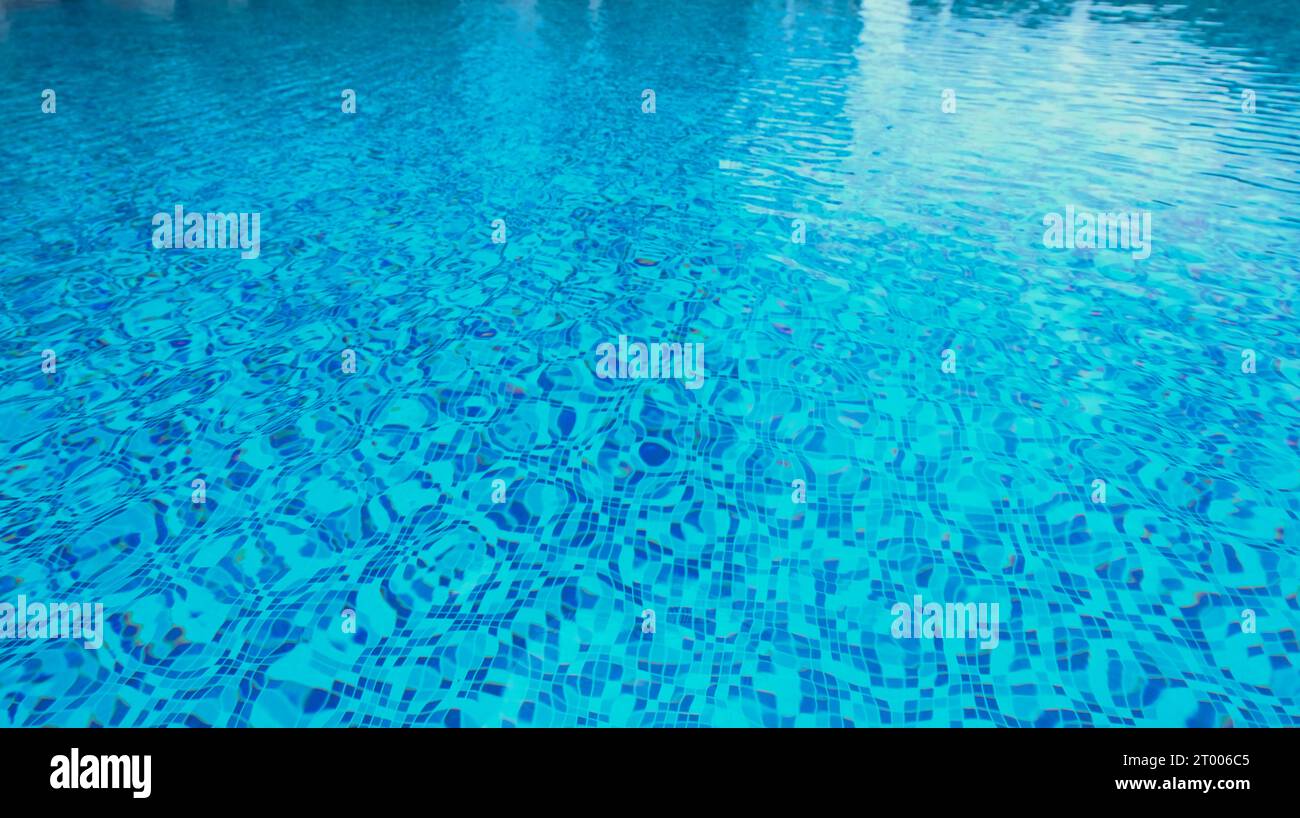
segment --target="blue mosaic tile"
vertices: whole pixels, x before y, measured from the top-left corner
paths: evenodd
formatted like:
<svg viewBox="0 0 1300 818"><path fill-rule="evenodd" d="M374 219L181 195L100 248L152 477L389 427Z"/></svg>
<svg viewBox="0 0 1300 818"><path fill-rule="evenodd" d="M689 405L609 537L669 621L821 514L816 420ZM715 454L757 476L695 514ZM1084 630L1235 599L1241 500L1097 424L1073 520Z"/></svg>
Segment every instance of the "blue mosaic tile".
<svg viewBox="0 0 1300 818"><path fill-rule="evenodd" d="M1141 6L1078 2L759 0L318 3L196 0L0 4L0 652L0 726L955 726L1300 726L1300 293L1299 28L1281 0ZM633 342L703 345L703 380L604 377L598 347ZM258 248L166 249L153 218L186 211L260 215ZM4 603L102 604L102 643L4 633ZM923 602L997 606L996 638L899 638L895 607ZM1124 245L1053 245L1050 219L1080 212L1141 214Z"/></svg>

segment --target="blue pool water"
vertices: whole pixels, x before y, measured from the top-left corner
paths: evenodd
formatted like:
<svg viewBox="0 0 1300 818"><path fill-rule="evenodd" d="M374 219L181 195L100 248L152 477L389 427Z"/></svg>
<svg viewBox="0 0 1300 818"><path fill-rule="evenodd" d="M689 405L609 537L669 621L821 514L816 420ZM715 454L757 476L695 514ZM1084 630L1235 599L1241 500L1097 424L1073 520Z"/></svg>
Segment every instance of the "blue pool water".
<svg viewBox="0 0 1300 818"><path fill-rule="evenodd" d="M103 604L103 646L30 636L0 640L0 724L14 726L310 725L615 726L1271 726L1300 724L1300 25L1286 0L1162 5L964 0L202 1L0 2L0 599ZM619 339L704 344L704 384L597 377L597 346ZM175 209L260 214L260 252L155 249L152 217ZM1044 216L1074 211L1150 213L1150 252L1044 246ZM999 605L998 640L895 638L893 605L923 601Z"/></svg>

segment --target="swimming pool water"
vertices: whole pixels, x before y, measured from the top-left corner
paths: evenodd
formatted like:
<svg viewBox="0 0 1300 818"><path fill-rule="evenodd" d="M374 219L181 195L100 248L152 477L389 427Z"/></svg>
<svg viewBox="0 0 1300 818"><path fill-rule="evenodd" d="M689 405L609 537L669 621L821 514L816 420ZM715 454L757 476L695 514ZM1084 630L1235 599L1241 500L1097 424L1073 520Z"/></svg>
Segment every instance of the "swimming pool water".
<svg viewBox="0 0 1300 818"><path fill-rule="evenodd" d="M1094 2L708 0L21 2L0 1L0 598L103 603L106 635L98 651L66 638L0 640L0 724L11 726L586 726L1275 726L1300 724L1300 293L1300 37L1295 4L1271 0L1145 6ZM153 214L188 211L260 213L260 252L155 249ZM598 344L630 340L703 344L704 382L597 378ZM1070 209L1151 214L1150 252L1044 246L1044 216ZM923 601L999 605L998 641L894 638L892 606Z"/></svg>

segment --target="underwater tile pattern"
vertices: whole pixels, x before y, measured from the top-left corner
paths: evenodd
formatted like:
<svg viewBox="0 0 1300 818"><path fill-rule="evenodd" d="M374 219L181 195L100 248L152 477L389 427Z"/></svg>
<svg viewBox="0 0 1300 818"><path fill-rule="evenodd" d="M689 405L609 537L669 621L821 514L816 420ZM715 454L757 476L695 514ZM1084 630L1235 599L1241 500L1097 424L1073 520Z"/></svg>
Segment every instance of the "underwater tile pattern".
<svg viewBox="0 0 1300 818"><path fill-rule="evenodd" d="M7 726L1300 726L1300 260L1300 25L1284 0L1137 6L1096 2L709 0L22 2L0 0L0 598L103 602L107 634L98 651L69 640L0 640L0 724ZM151 216L175 207L261 213L261 255L153 249ZM705 384L597 379L595 348L619 337L704 344ZM1152 254L1043 247L1043 215L1066 208L1152 212ZM891 606L920 594L926 601L999 603L1000 641L893 639ZM57 90L57 114L40 113L44 88ZM340 112L343 88L356 90L357 114ZM340 372L341 350L357 352L356 374ZM941 371L941 350L956 350L957 373ZM57 372L41 371L43 349L58 351ZM207 503L191 502L193 479L206 480ZM792 503L792 481L806 481L807 504ZM508 241L492 243L492 220L508 224ZM1257 372L1242 372L1242 350L1257 353Z"/></svg>

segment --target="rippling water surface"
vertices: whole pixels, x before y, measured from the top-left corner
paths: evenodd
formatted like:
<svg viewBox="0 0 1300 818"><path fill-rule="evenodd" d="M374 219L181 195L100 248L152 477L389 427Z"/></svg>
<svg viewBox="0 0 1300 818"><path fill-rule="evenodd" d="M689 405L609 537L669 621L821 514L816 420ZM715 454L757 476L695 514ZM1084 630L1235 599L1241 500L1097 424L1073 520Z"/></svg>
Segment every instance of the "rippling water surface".
<svg viewBox="0 0 1300 818"><path fill-rule="evenodd" d="M1296 318L1300 213L1300 37L1294 3L1266 0L1157 6L1080 2L631 1L627 2L19 2L0 1L0 599L102 602L107 633L98 651L62 638L0 641L0 725L1300 725L1300 319ZM153 249L151 216L180 204L191 210L261 213L261 255ZM596 345L619 337L704 344L705 385L596 378ZM1151 252L1045 248L1043 217L1066 210L1151 213ZM894 639L892 606L923 600L999 604L998 647L963 639ZM356 90L357 114L341 112L341 90ZM342 349L357 352L357 373L341 372ZM41 113L42 90L56 91L57 113ZM192 480L206 480L206 504L192 503Z"/></svg>

